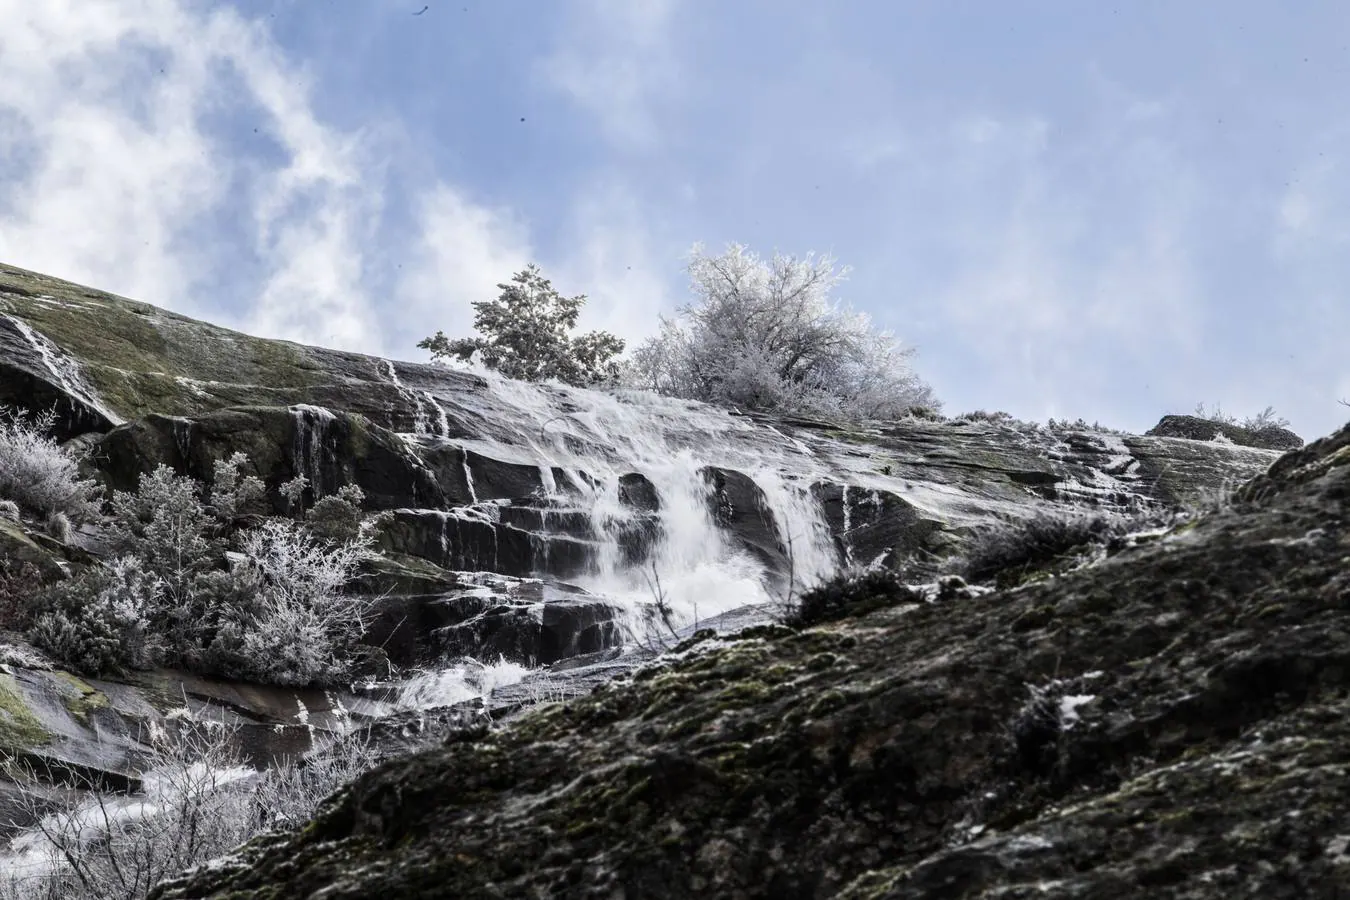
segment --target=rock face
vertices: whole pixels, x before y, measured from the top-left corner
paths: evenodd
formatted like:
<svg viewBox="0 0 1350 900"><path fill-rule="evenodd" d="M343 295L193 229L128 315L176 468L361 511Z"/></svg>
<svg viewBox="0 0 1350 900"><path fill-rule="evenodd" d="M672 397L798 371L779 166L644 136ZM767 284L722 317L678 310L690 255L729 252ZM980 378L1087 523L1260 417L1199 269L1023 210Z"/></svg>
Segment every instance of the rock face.
<svg viewBox="0 0 1350 900"><path fill-rule="evenodd" d="M1231 423L1187 415L1167 415L1153 428L1148 431L1148 435L1178 437L1201 441L1208 441L1222 438L1239 445L1284 451L1303 447L1303 440L1287 429L1273 425L1254 430Z"/></svg>
<svg viewBox="0 0 1350 900"><path fill-rule="evenodd" d="M261 838L232 857L158 889L155 898L586 897L945 898L1011 896L1082 898L1338 897L1350 881L1350 536L1350 432L1350 427L1284 457L1222 509L1139 537L1093 565L1009 590L938 603L901 588L887 608L798 632L775 625L697 644L680 658L571 701L542 707L495 731L474 733L365 775L300 831Z"/></svg>
<svg viewBox="0 0 1350 900"><path fill-rule="evenodd" d="M979 526L1051 510L1162 511L1206 499L1260 475L1228 533L1194 529L1062 581L1116 596L1092 578L1123 578L1120 606L1039 585L1011 594L908 607L796 635L772 628L699 645L678 665L370 778L305 839L275 838L296 856L284 873L264 852L256 879L225 868L202 891L233 883L258 896L304 896L331 875L346 885L330 896L510 896L533 893L590 896L824 896L873 871L850 889L884 895L957 841L967 825L1002 834L1033 827L1053 804L1104 789L1081 770L1098 762L1127 784L1162 740L1156 761L1212 752L1201 731L1183 733L1163 694L1155 696L1158 734L1128 717L1130 691L1153 691L1151 655L1187 627L1192 636L1156 665L1186 668L1185 690L1198 697L1210 632L1225 615L1259 633L1284 613L1251 613L1243 598L1282 563L1239 554L1222 541L1269 519L1268 498L1302 496L1343 464L1316 445L1291 456L1169 426L1151 437L920 418L867 428L748 416L643 394L525 385L484 374L259 339L39 274L0 265L0 406L57 411L57 433L85 451L88 468L111 488L127 490L159 464L209 481L215 461L242 451L280 514L281 484L303 474L310 486L303 503L355 483L379 518L378 549L362 587L380 600L370 634L372 671L466 665L462 657L565 671L571 685L597 685L632 667L633 628L665 589L682 637L705 625L726 633L762 620L767 603L843 566L886 566L916 581L942 574ZM381 720L396 733L400 696L267 690L160 672L127 684L71 680L0 634L0 754L134 788L139 732L175 706L213 704L238 717L254 759L300 751L338 715ZM89 561L90 554L0 519L0 554L53 580ZM1077 711L1083 723L1046 742L1039 718L1023 716L1027 683L1042 683L1063 655L1056 691L1116 698ZM1146 565L1181 567L1184 598ZM532 702L526 685L495 713ZM1114 679L1088 689L1093 664ZM996 850L1008 867L1035 866ZM1213 567L1246 565L1242 579Z"/></svg>

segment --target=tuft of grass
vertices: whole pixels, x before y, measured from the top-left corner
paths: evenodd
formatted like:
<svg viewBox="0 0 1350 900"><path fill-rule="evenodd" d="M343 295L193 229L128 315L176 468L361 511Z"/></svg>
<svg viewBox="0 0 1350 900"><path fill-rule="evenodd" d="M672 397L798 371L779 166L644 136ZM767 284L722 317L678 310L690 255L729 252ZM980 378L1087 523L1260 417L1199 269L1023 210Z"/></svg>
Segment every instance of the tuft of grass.
<svg viewBox="0 0 1350 900"><path fill-rule="evenodd" d="M922 602L923 595L904 584L897 573L887 570L872 570L862 573L841 573L802 594L799 602L784 623L791 627L800 628L844 618L863 615L874 610L906 603Z"/></svg>
<svg viewBox="0 0 1350 900"><path fill-rule="evenodd" d="M1030 518L1003 522L983 528L974 534L964 559L964 576L972 581L981 582L995 579L1001 584L1015 582L1019 576L1047 566L1071 551L1089 545L1105 545L1124 529L1124 522L1116 515L1054 512L1041 512Z"/></svg>

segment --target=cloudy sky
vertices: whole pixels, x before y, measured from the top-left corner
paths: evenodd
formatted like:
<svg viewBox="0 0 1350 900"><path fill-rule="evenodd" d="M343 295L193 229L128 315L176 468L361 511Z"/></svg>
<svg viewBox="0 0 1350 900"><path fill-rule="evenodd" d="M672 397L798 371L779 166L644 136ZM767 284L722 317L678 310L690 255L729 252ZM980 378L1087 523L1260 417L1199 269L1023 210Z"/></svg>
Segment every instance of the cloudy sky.
<svg viewBox="0 0 1350 900"><path fill-rule="evenodd" d="M1202 401L1242 416L1272 405L1310 440L1350 419L1350 352L1350 5L1330 2L1046 2L714 0L0 0L0 260L134 297L250 332L407 359L425 359L415 342L436 330L468 334L472 307L528 261L537 261L563 292L592 297L582 322L639 341L688 297L683 262L695 241L715 250L737 240L762 253L830 253L853 270L837 295L919 350L915 365L953 412L1000 408L1023 418L1079 417L1139 432Z"/></svg>

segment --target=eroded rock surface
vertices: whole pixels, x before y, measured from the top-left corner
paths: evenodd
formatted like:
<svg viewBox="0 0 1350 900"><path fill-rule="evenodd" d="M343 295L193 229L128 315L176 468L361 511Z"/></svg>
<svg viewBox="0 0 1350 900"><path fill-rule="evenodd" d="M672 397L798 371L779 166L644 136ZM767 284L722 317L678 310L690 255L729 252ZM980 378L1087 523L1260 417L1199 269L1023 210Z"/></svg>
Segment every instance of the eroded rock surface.
<svg viewBox="0 0 1350 900"><path fill-rule="evenodd" d="M1226 440L1236 444L1266 449L1285 450L1297 449L1303 446L1304 441L1288 429L1273 424L1254 429L1241 426L1235 423L1188 415L1166 415L1147 434L1152 435L1178 437L1201 441Z"/></svg>
<svg viewBox="0 0 1350 900"><path fill-rule="evenodd" d="M1287 457L1225 509L1181 525L1069 575L949 603L911 602L798 633L775 627L706 642L677 660L575 700L535 710L505 728L387 765L359 780L302 831L261 839L230 860L160 889L158 900L216 897L854 897L1339 897L1350 882L1350 529L1350 426Z"/></svg>
<svg viewBox="0 0 1350 900"><path fill-rule="evenodd" d="M764 897L885 896L1121 896L1135 877L1163 895L1206 896L1252 879L1272 896L1312 896L1345 871L1347 826L1324 779L1340 765L1344 625L1346 434L1286 454L1173 429L1141 437L998 422L908 420L867 428L735 414L681 401L513 383L468 372L259 339L39 274L0 265L0 405L58 412L58 435L76 441L102 479L123 490L160 463L206 480L216 459L243 450L281 513L280 483L304 474L314 496L356 483L383 518L377 543L385 555L362 583L383 605L370 637L387 665L447 665L462 655L552 666L558 679L521 682L479 707L407 710L393 685L366 693L273 691L170 673L149 673L128 684L70 679L17 644L0 641L0 753L134 787L139 730L177 706L230 711L254 759L297 751L344 716L379 722L393 744L423 741L429 722L475 722L454 745L374 772L304 832L265 839L237 861L166 890L165 896L391 896ZM768 588L791 595L800 573L875 563L924 578L939 575L980 525L1054 509L1163 510L1221 495L1251 478L1232 510L1154 541L1127 542L1097 567L990 596L960 591L796 634L772 626L696 642L673 663L492 732L479 719L605 684L631 667L616 606L569 583L617 565L645 571L674 532L705 514L704 543L760 562ZM56 579L90 558L27 527L2 528L0 550ZM759 607L718 616L720 631L764 621ZM1325 795L1332 800L1301 820L1275 813ZM1244 791L1228 816L1216 789Z"/></svg>

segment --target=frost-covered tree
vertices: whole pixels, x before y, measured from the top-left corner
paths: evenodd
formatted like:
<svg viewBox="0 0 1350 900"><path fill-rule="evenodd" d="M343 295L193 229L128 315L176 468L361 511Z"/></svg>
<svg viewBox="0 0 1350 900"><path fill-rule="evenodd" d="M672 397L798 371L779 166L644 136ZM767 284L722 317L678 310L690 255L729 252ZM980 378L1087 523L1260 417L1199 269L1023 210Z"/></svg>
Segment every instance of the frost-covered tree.
<svg viewBox="0 0 1350 900"><path fill-rule="evenodd" d="M802 259L777 254L766 260L735 243L719 256L708 256L696 245L688 266L695 301L682 308L675 320L663 319L660 332L636 351L627 371L628 383L669 395L751 409L862 419L899 417L915 406L939 407L931 389L909 367L912 349L902 349L890 333L875 330L867 314L850 311L831 298L830 292L847 274L847 269L836 270L833 258L808 256Z"/></svg>
<svg viewBox="0 0 1350 900"><path fill-rule="evenodd" d="M93 675L160 664L266 683L300 685L341 680L352 663L365 628L370 599L346 590L369 551L370 537L363 529L362 492L353 485L319 501L303 521L257 515L265 487L257 477L240 473L248 459L237 454L215 463L213 481L208 487L163 465L141 476L136 492L115 492L105 536L116 557L112 563L93 565L82 574L28 599L29 633L34 642L80 672Z"/></svg>
<svg viewBox="0 0 1350 900"><path fill-rule="evenodd" d="M609 332L594 331L574 337L569 334L576 326L580 311L587 299L584 294L569 298L561 296L533 263L515 275L510 283L498 285L502 292L496 300L475 302L474 328L484 337L450 339L441 331L419 342L418 347L432 351L433 359L452 357L467 361L476 354L483 364L511 378L529 381L554 379L577 386L589 386L614 377L619 373L616 358L624 350L624 342Z"/></svg>
<svg viewBox="0 0 1350 900"><path fill-rule="evenodd" d="M298 523L283 519L270 519L241 535L242 558L224 584L232 602L215 604L218 617L213 644L207 650L213 669L229 676L267 683L301 685L339 679L346 669L352 647L364 631L370 599L346 591L367 553L367 544L360 539L339 543L324 541Z"/></svg>
<svg viewBox="0 0 1350 900"><path fill-rule="evenodd" d="M0 406L0 499L13 502L18 508L44 518L60 514L74 522L90 521L100 515L102 486L80 475L77 459L66 452L51 435L56 417L54 410L30 417L17 410Z"/></svg>

